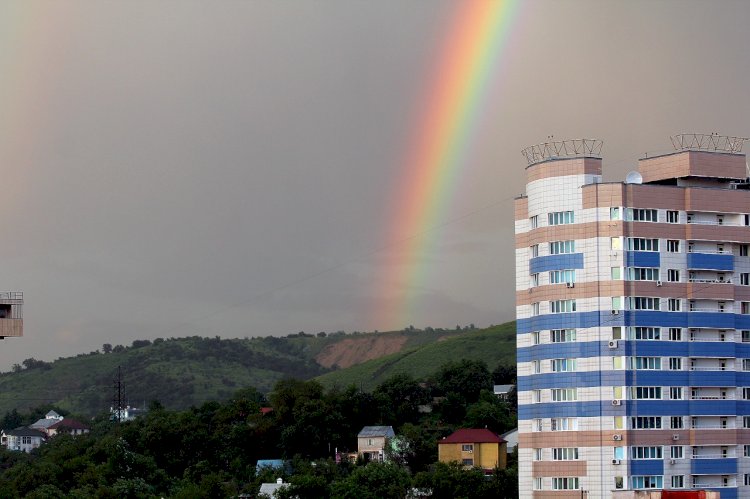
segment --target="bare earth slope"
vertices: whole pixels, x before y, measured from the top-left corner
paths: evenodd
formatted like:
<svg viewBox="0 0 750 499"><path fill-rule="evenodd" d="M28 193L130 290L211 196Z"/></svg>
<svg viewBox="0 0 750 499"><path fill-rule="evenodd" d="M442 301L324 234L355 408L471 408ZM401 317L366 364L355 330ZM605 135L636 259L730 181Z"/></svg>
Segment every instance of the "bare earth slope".
<svg viewBox="0 0 750 499"><path fill-rule="evenodd" d="M346 368L370 360L401 351L408 339L405 335L396 333L382 335L347 338L327 346L314 358L318 363L326 368L330 368L335 365L341 368Z"/></svg>

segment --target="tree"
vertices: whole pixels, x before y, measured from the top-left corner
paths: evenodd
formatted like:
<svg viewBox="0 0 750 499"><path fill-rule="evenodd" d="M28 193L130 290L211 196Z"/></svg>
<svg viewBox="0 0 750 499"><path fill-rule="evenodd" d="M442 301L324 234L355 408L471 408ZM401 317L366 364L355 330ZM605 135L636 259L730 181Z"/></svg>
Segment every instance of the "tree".
<svg viewBox="0 0 750 499"><path fill-rule="evenodd" d="M348 477L332 484L330 497L336 499L403 499L411 486L411 480L406 470L396 464L388 463L371 462L366 465L355 469Z"/></svg>
<svg viewBox="0 0 750 499"><path fill-rule="evenodd" d="M383 423L399 426L407 422L416 422L419 417L419 406L429 401L429 393L417 381L407 374L396 374L387 379L375 389L374 394L379 403Z"/></svg>
<svg viewBox="0 0 750 499"><path fill-rule="evenodd" d="M108 354L112 352L112 345L108 343L106 343L102 345L102 349L103 353Z"/></svg>
<svg viewBox="0 0 750 499"><path fill-rule="evenodd" d="M450 362L442 366L435 377L438 388L444 393L447 394L452 392L461 395L467 402L471 403L476 402L482 389L490 389L492 384L491 376L485 363L481 361L465 359L457 362Z"/></svg>

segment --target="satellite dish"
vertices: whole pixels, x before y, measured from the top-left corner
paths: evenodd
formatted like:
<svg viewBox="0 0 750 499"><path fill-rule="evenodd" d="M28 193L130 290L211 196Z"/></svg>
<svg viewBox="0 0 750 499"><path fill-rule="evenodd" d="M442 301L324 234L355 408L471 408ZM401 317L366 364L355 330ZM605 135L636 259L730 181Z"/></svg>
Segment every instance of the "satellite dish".
<svg viewBox="0 0 750 499"><path fill-rule="evenodd" d="M630 184L641 184L643 180L641 175L638 171L632 171L627 174L625 181L625 183Z"/></svg>

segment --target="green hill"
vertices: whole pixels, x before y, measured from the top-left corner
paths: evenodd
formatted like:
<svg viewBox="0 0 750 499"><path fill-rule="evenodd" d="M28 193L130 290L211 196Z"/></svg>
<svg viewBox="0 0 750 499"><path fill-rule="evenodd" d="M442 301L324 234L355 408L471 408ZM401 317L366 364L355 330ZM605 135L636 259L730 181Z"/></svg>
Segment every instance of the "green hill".
<svg viewBox="0 0 750 499"><path fill-rule="evenodd" d="M467 332L459 336L444 339L413 348L407 348L400 352L321 375L315 378L327 387L336 386L343 387L353 384L364 389L372 389L392 375L404 373L416 378L422 378L431 375L442 365L448 362L462 359L483 360L491 370L499 364L515 365L516 341L515 321L503 324L484 329Z"/></svg>
<svg viewBox="0 0 750 499"><path fill-rule="evenodd" d="M286 377L308 379L317 377L327 386L355 383L369 389L393 373L406 372L417 378L429 374L445 362L464 358L484 360L492 370L497 363L515 363L515 341L514 322L482 330L458 328L454 330L409 328L403 331L383 333L292 334L286 337L270 337L246 339L228 339L193 337L135 341L131 347L117 346L106 353L94 352L48 362L27 359L12 372L0 374L0 415L14 409L22 411L48 404L84 416L92 416L109 410L113 402L114 380L117 370L121 366L125 401L138 408L156 399L169 409L183 409L212 400L225 400L241 388L252 386L264 393L270 391L277 381Z"/></svg>

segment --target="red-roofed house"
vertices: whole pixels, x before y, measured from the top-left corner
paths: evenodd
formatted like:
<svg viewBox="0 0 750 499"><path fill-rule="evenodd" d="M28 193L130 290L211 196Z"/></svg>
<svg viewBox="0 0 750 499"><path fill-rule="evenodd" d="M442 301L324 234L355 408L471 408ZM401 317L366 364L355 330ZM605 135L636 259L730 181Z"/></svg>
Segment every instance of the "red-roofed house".
<svg viewBox="0 0 750 499"><path fill-rule="evenodd" d="M64 433L72 435L79 435L89 433L90 428L84 424L74 419L68 418L63 418L63 419L52 425L47 428L46 433L51 437L59 433Z"/></svg>
<svg viewBox="0 0 750 499"><path fill-rule="evenodd" d="M470 467L472 466L479 467L487 471L497 468L504 469L507 463L506 441L502 437L487 429L460 429L438 442L438 456L440 462L458 462Z"/></svg>

